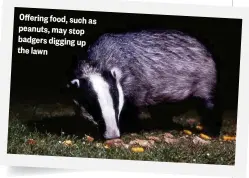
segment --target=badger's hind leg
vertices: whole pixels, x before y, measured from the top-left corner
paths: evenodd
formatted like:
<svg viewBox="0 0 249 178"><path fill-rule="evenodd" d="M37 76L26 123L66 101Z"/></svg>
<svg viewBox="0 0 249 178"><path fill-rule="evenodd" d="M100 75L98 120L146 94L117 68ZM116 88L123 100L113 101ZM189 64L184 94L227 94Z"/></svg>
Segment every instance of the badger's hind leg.
<svg viewBox="0 0 249 178"><path fill-rule="evenodd" d="M200 120L201 124L203 127L202 133L212 137L218 137L220 134L222 123L222 117L221 110L218 103L216 101L208 99L200 99L198 103L198 105L197 110L200 116Z"/></svg>

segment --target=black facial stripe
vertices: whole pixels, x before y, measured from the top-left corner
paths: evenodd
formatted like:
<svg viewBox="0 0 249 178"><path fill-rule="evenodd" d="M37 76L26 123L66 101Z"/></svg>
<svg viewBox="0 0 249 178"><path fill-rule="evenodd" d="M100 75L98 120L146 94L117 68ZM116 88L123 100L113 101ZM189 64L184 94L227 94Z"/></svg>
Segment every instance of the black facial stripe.
<svg viewBox="0 0 249 178"><path fill-rule="evenodd" d="M119 95L118 90L116 85L111 85L110 87L110 91L113 101L115 113L116 121L118 127L119 129L119 124L118 120L119 108L118 110L119 104Z"/></svg>
<svg viewBox="0 0 249 178"><path fill-rule="evenodd" d="M80 104L81 105L88 111L90 115L92 115L95 121L99 123L100 131L103 132L107 129L106 128L103 118L100 105L98 101L98 98L96 93L94 89L93 88L92 83L86 79L80 79L80 89L78 90L79 92L77 97Z"/></svg>
<svg viewBox="0 0 249 178"><path fill-rule="evenodd" d="M119 104L119 95L118 91L117 84L116 80L109 71L104 71L102 74L102 76L107 83L108 83L110 88L109 89L113 102L114 106L116 122L119 129L119 124L118 120L119 108L118 110Z"/></svg>

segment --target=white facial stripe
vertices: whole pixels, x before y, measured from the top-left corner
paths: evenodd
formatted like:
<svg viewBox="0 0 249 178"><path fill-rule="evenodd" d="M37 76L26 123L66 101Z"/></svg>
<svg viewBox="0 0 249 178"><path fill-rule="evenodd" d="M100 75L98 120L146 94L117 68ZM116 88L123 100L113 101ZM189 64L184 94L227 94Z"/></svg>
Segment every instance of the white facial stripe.
<svg viewBox="0 0 249 178"><path fill-rule="evenodd" d="M78 79L75 79L70 82L74 85L75 84L77 84L77 87L81 86L80 85L80 83Z"/></svg>
<svg viewBox="0 0 249 178"><path fill-rule="evenodd" d="M112 138L121 136L116 122L114 106L112 98L109 90L109 86L108 84L100 75L96 74L93 74L89 76L89 79L92 84L93 88L97 95L98 101L100 105L102 113L102 115L104 119L106 127L106 132L104 136L107 138Z"/></svg>
<svg viewBox="0 0 249 178"><path fill-rule="evenodd" d="M119 94L119 109L118 120L120 115L120 114L124 104L124 96L123 91L121 87L120 83L118 83L117 86Z"/></svg>

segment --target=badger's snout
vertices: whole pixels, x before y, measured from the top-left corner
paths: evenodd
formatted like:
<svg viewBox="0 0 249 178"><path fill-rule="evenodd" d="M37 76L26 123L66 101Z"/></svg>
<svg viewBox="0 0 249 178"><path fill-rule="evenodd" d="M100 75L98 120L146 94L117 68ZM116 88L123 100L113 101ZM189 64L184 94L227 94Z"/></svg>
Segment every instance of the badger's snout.
<svg viewBox="0 0 249 178"><path fill-rule="evenodd" d="M109 129L111 130L106 130L103 136L104 136L105 139L113 139L121 137L120 136L120 131L116 129Z"/></svg>

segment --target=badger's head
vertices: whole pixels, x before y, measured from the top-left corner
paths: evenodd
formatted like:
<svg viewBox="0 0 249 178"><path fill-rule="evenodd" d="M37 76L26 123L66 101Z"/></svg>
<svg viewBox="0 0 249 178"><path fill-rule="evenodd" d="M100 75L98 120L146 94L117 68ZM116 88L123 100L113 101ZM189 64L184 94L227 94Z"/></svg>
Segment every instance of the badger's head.
<svg viewBox="0 0 249 178"><path fill-rule="evenodd" d="M93 117L94 121L98 124L100 131L103 135L105 139L111 139L120 137L119 120L120 115L124 102L124 97L122 89L120 83L121 73L119 69L113 68L112 70L88 74L81 78L76 78L70 81L67 87L70 88L74 102L77 105L86 109L89 114Z"/></svg>

